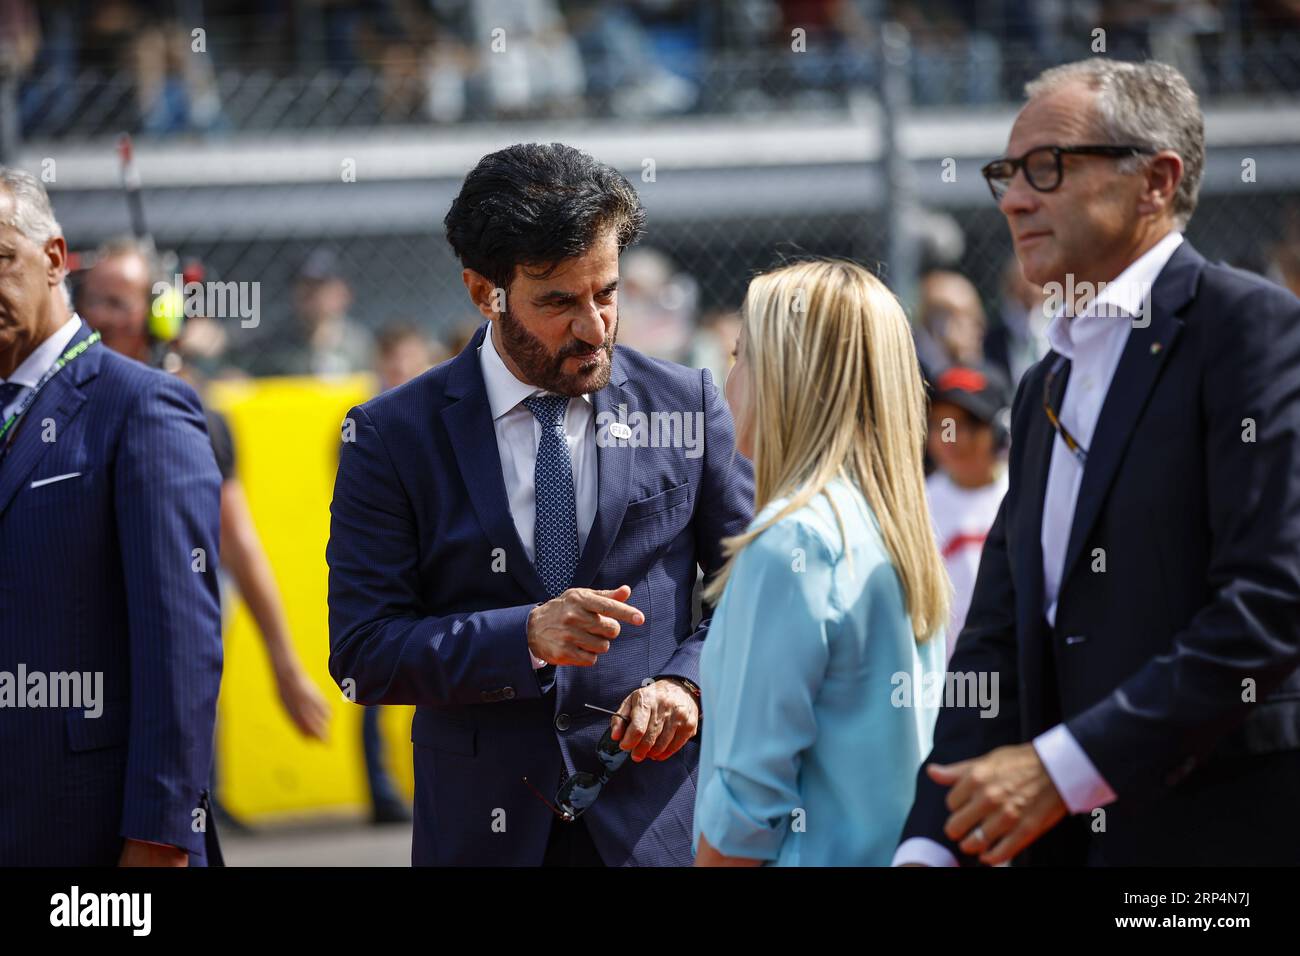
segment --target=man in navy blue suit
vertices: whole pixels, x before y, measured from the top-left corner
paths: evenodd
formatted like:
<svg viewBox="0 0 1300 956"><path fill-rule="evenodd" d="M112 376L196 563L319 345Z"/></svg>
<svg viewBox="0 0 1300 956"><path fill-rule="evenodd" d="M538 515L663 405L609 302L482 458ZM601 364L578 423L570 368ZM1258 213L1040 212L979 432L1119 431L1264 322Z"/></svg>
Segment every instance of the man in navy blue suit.
<svg viewBox="0 0 1300 956"><path fill-rule="evenodd" d="M709 575L723 563L722 540L745 529L752 509L752 474L734 450L732 420L710 376L617 347L618 254L639 235L645 214L631 184L614 170L569 146L518 145L484 157L466 179L444 222L468 292L486 322L459 356L351 411L345 422L328 545L331 673L349 697L361 704L414 703L415 864L688 865L698 754L698 661L708 621L692 621L692 594L699 569Z"/></svg>
<svg viewBox="0 0 1300 956"><path fill-rule="evenodd" d="M1257 276L1206 261L1181 235L1194 209L1205 158L1202 114L1187 81L1170 66L1093 59L1050 70L1028 87L1029 99L1013 125L1007 156L984 167L1028 279L1043 286L1056 314L1046 332L1052 351L1023 378L1013 409L1009 489L985 545L970 610L949 666L954 674L996 675L1002 696L996 714L945 703L895 862L930 864L1169 865L1290 864L1300 863L1300 581L1300 300Z"/></svg>
<svg viewBox="0 0 1300 956"><path fill-rule="evenodd" d="M68 250L41 183L25 172L0 168L0 543L0 865L183 865L216 862L207 803L215 710L221 667L220 616L216 581L220 479L196 394L179 380L111 352L71 310L63 288Z"/></svg>

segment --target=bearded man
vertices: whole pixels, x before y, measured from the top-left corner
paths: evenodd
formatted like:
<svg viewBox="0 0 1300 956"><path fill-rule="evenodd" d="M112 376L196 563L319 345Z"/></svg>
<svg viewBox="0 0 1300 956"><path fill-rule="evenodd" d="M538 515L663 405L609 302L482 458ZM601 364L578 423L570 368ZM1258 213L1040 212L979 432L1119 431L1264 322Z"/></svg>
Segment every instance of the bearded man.
<svg viewBox="0 0 1300 956"><path fill-rule="evenodd" d="M470 297L486 321L458 357L354 409L345 420L328 547L331 673L348 696L360 704L414 704L415 819L412 858L415 865L689 865L700 725L698 663L709 620L692 621L692 594L699 569L709 575L723 563L722 539L741 532L752 518L753 478L744 458L734 454L733 422L710 375L616 347L619 253L639 236L646 215L634 190L619 172L568 146L528 144L489 154L468 175L444 222Z"/></svg>

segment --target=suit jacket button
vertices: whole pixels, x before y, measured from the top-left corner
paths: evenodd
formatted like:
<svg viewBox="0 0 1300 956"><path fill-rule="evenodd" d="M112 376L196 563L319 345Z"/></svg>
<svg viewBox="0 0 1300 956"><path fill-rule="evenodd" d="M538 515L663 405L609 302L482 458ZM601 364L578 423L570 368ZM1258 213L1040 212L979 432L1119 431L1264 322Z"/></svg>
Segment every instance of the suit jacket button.
<svg viewBox="0 0 1300 956"><path fill-rule="evenodd" d="M570 726L570 716L564 712L556 716L554 723L556 729L562 732L567 731Z"/></svg>
<svg viewBox="0 0 1300 956"><path fill-rule="evenodd" d="M515 698L515 691L513 687L507 686L502 690L501 695L505 700L511 700Z"/></svg>

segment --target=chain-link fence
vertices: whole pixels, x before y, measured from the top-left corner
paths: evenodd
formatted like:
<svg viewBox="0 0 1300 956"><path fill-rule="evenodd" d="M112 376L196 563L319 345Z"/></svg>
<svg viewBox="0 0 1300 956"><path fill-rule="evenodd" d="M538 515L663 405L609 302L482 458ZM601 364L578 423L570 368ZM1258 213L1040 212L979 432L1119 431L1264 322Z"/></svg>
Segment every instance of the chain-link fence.
<svg viewBox="0 0 1300 956"><path fill-rule="evenodd" d="M293 281L302 264L319 248L336 253L339 271L354 292L353 316L374 330L391 323L415 324L451 346L463 339L466 328L480 320L460 282L460 268L442 236L431 228L428 232L347 239L253 238L178 243L180 257L201 259L210 278L258 282L261 286L261 327L244 331L233 319L228 325L237 360L241 346L256 348L257 337L276 324L292 321ZM664 253L673 280L638 295L660 296L671 310L686 300L692 327L711 313L738 308L750 276L788 257L811 254L849 257L874 266L888 279L887 246L882 222L865 212L834 215L800 215L676 221L662 226L651 222L639 247ZM1239 195L1204 195L1185 234L1204 255L1281 280L1288 255L1294 255L1300 218L1300 193L1260 191ZM988 208L943 209L958 229L958 243L948 241L926 255L924 265L951 267L967 276L978 288L991 324L998 322L1004 269L1012 252L1005 222L990 200ZM689 361L689 351L667 347L663 353ZM624 312L624 328L636 320ZM694 291L684 298L679 291L684 287Z"/></svg>

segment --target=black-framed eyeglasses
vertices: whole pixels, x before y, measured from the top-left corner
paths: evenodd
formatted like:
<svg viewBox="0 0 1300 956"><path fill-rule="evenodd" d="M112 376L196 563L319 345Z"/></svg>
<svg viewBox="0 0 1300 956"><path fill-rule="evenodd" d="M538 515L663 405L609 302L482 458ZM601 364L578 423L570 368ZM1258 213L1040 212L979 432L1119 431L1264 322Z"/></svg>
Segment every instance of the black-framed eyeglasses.
<svg viewBox="0 0 1300 956"><path fill-rule="evenodd" d="M583 770L573 774L563 781L557 793L553 804L545 799L524 776L524 781L538 798L566 822L573 822L592 806L614 773L625 763L631 752L622 749L619 743L612 739L612 726L606 729L596 747L596 755L602 769L598 775ZM626 721L624 715L608 712Z"/></svg>
<svg viewBox="0 0 1300 956"><path fill-rule="evenodd" d="M1018 158L999 158L983 166L981 170L996 201L1000 201L1008 190L1017 170L1023 170L1027 181L1032 188L1040 192L1050 192L1059 188L1063 179L1063 155L1085 155L1122 158L1140 155L1152 155L1158 151L1150 147L1138 145L1092 145L1058 146L1053 145L1033 148Z"/></svg>
<svg viewBox="0 0 1300 956"><path fill-rule="evenodd" d="M1043 408L1050 422L1069 450L1078 460L1081 466L1086 466L1087 450L1082 446L1061 421L1057 410L1053 408L1052 401L1053 385L1058 374L1065 364L1065 359L1062 355L1050 368L1045 379L1043 398Z"/></svg>

